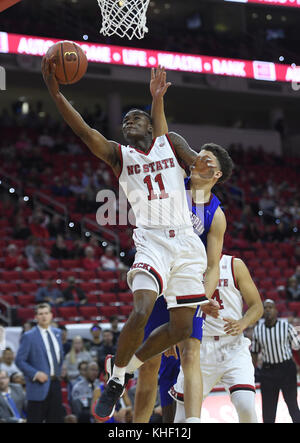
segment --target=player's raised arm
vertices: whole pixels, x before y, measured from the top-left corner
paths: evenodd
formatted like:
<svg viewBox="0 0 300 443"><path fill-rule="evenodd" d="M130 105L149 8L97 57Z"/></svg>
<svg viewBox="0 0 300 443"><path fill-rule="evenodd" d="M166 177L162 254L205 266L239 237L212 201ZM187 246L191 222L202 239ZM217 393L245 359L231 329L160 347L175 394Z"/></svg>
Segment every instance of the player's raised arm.
<svg viewBox="0 0 300 443"><path fill-rule="evenodd" d="M166 83L166 73L164 69L160 65L156 70L153 67L151 70L150 91L152 96L152 106L151 111L152 125L153 129L152 134L153 138L158 137L167 133L168 133L168 126L164 110L164 96L168 88L171 84L170 82Z"/></svg>
<svg viewBox="0 0 300 443"><path fill-rule="evenodd" d="M236 320L225 318L224 319L226 323L224 329L227 334L233 335L237 335L243 332L246 328L255 323L263 316L263 306L260 295L247 267L244 262L240 259L235 258L233 262L233 270L236 284L248 308L241 320Z"/></svg>
<svg viewBox="0 0 300 443"><path fill-rule="evenodd" d="M69 125L76 135L80 137L85 144L86 144L93 154L111 166L115 174L118 175L121 166L121 162L118 149L118 143L108 140L101 134L86 123L81 116L72 106L59 90L59 84L55 76L56 65L50 58L44 57L42 61L42 74L50 94L56 105L58 110L68 125Z"/></svg>
<svg viewBox="0 0 300 443"><path fill-rule="evenodd" d="M223 247L224 236L226 229L226 219L223 211L219 207L216 211L209 231L207 237L207 267L204 281L205 293L208 298L211 298L215 290L218 285L220 276L220 259Z"/></svg>

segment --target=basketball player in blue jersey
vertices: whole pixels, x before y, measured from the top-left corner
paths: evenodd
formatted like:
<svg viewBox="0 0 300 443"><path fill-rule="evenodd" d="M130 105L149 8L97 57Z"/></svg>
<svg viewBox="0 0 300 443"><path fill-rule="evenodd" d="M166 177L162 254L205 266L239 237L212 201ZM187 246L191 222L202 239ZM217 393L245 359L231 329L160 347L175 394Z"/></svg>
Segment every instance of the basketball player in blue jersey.
<svg viewBox="0 0 300 443"><path fill-rule="evenodd" d="M213 176L208 179L203 179L192 167L190 177L185 178L185 185L187 192L187 200L195 233L200 237L207 250L207 268L205 276L205 290L209 297L213 294L219 281L219 261L223 245L223 239L226 228L226 220L218 199L211 191L215 184L225 182L231 175L233 164L228 152L220 146L211 143L202 146L200 154L209 155L216 166ZM179 360L169 358L167 362L165 357L156 356L147 362L140 368L135 401L135 407L134 422L148 422L154 405L157 387L157 374L160 366L160 390L162 406L166 413L165 420L171 422L172 411L168 411L168 407L172 402L168 391L179 370ZM185 400L187 422L199 421L201 405L202 391L199 362L200 350L198 336L187 340L180 344L181 360L185 375ZM153 98L152 116L153 120L153 137L168 131L167 123L164 115L162 98L166 89L165 71L159 67L156 71L152 70L152 77L150 87ZM168 321L169 314L165 300L161 296L156 303L145 329L145 340L154 329Z"/></svg>
<svg viewBox="0 0 300 443"><path fill-rule="evenodd" d="M135 109L128 112L123 119L123 133L128 145L124 146L114 141L109 141L101 134L89 126L61 93L55 74L56 69L55 58L44 57L42 63L43 78L58 110L66 122L88 147L94 155L108 164L118 179L130 203L136 219L136 228L133 236L137 252L135 256L134 264L128 273L128 283L133 293L133 309L120 334L112 374L100 399L94 406L94 416L101 421L106 421L113 415L115 406L124 388L126 370L138 368L147 360L191 335L194 312L197 306L201 305L206 314L218 316L219 307L216 302L207 298L203 284L203 275L207 266L206 252L202 242L193 230L185 194L184 179L184 170L178 161L183 161L188 166L193 166L202 177L212 177L216 167L210 156L198 155L177 133L152 139L152 130L151 117L145 112ZM170 312L170 321L152 333L144 344L142 353L139 348L143 339L145 326L158 296L164 293Z"/></svg>

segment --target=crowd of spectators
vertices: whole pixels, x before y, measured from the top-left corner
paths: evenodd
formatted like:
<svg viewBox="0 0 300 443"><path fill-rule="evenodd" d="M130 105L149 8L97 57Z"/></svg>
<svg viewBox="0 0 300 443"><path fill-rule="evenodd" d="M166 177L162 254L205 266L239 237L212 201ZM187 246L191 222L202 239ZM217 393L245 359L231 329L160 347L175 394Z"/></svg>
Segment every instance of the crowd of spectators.
<svg viewBox="0 0 300 443"><path fill-rule="evenodd" d="M61 376L61 387L63 395L63 404L65 416L64 423L95 423L91 413L91 406L95 398L99 396L103 390L106 380L104 373L104 362L106 355L115 352L117 340L120 330L119 318L115 316L110 319L110 323L107 328L103 328L98 324L94 324L90 329L90 337L83 339L80 335L76 335L72 339L68 338L68 331L65 326L53 325L61 328L63 332L64 361ZM11 348L7 347L0 356L0 394L16 390L23 400L16 405L22 405L22 410L18 411L20 415L13 415L12 411L8 412L0 406L0 423L13 422L26 423L26 384L24 376L14 362L15 354ZM124 396L117 406L113 421L124 423L132 423L132 415L136 377L130 383ZM158 402L152 416L156 422L161 420L161 410ZM23 333L33 327L35 323L24 326Z"/></svg>

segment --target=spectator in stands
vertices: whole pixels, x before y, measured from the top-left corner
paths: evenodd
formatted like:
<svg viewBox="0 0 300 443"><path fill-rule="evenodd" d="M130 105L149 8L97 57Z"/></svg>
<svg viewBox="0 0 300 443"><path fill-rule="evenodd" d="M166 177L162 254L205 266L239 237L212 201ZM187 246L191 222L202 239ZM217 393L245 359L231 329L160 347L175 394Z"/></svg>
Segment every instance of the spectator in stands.
<svg viewBox="0 0 300 443"><path fill-rule="evenodd" d="M59 325L59 329L61 330L61 335L63 348L64 354L65 356L71 350L72 342L72 340L68 339L68 331L65 325Z"/></svg>
<svg viewBox="0 0 300 443"><path fill-rule="evenodd" d="M33 328L36 324L35 321L28 321L24 322L24 323L22 327L21 335L22 335L26 332Z"/></svg>
<svg viewBox="0 0 300 443"><path fill-rule="evenodd" d="M84 292L80 286L76 284L75 277L71 276L68 279L68 285L64 290L62 294L63 296L63 306L78 306L85 305L88 301L86 296Z"/></svg>
<svg viewBox="0 0 300 443"><path fill-rule="evenodd" d="M42 303L46 302L50 304L52 306L60 305L62 304L64 300L62 292L61 292L55 284L55 280L49 279L46 282L45 286L38 288L35 297L37 303Z"/></svg>
<svg viewBox="0 0 300 443"><path fill-rule="evenodd" d="M51 239L56 239L59 234L62 235L64 235L65 231L65 224L63 219L60 215L56 214L54 214L48 226L48 228L49 234Z"/></svg>
<svg viewBox="0 0 300 443"><path fill-rule="evenodd" d="M297 285L297 280L295 276L293 276L289 278L288 281L286 288L286 292L288 300L293 301L300 301L300 288L298 284Z"/></svg>
<svg viewBox="0 0 300 443"><path fill-rule="evenodd" d="M70 184L69 188L71 192L74 196L78 196L77 195L82 193L84 189L84 187L80 184L78 179L76 175L72 176L70 180Z"/></svg>
<svg viewBox="0 0 300 443"><path fill-rule="evenodd" d="M26 390L26 383L25 378L22 372L15 372L11 374L10 379L10 383L20 384L22 386L24 393Z"/></svg>
<svg viewBox="0 0 300 443"><path fill-rule="evenodd" d="M113 334L113 344L116 345L120 334L119 325L119 320L118 316L115 315L110 317L110 322L111 330Z"/></svg>
<svg viewBox="0 0 300 443"><path fill-rule="evenodd" d="M12 235L14 239L16 239L25 240L29 238L31 234L31 232L26 223L23 216L17 216L14 223L14 227Z"/></svg>
<svg viewBox="0 0 300 443"><path fill-rule="evenodd" d="M82 337L80 336L75 336L72 341L72 345L70 351L65 357L63 365L66 370L68 379L72 383L79 375L78 365L82 360L89 362L93 360L89 352L85 349Z"/></svg>
<svg viewBox="0 0 300 443"><path fill-rule="evenodd" d="M48 239L49 237L49 233L47 227L47 218L43 213L41 209L37 209L33 214L30 222L29 227L33 236L39 238L44 239Z"/></svg>
<svg viewBox="0 0 300 443"><path fill-rule="evenodd" d="M9 377L10 377L12 373L19 372L19 370L15 363L15 357L14 353L10 347L6 347L3 351L0 366L1 371L6 371Z"/></svg>
<svg viewBox="0 0 300 443"><path fill-rule="evenodd" d="M91 325L90 331L91 337L92 335L92 340L90 340L86 341L86 346L92 357L95 361L98 361L98 353L99 349L102 344L102 329L100 325L96 324L92 326Z"/></svg>
<svg viewBox="0 0 300 443"><path fill-rule="evenodd" d="M10 244L7 248L7 254L5 258L4 265L5 269L8 270L21 270L22 268L22 264L24 260L24 257L20 254L16 245L14 244Z"/></svg>
<svg viewBox="0 0 300 443"><path fill-rule="evenodd" d="M49 256L42 247L37 246L34 250L33 255L29 256L28 260L28 264L31 269L34 270L41 271L49 269L50 256L49 258Z"/></svg>
<svg viewBox="0 0 300 443"><path fill-rule="evenodd" d="M111 271L115 271L119 269L121 263L119 259L115 256L114 252L114 248L110 246L106 246L105 253L101 256L100 260L101 268L104 270Z"/></svg>
<svg viewBox="0 0 300 443"><path fill-rule="evenodd" d="M26 401L24 392L21 386L17 384L10 383L10 379L8 374L5 370L0 370L0 418L2 423L25 423L24 412L26 409Z"/></svg>
<svg viewBox="0 0 300 443"><path fill-rule="evenodd" d="M71 396L71 405L72 411L78 418L78 423L89 423L94 421L90 409L93 396L94 389L99 386L98 375L99 377L99 368L97 362L90 362L87 367L86 375L83 379L79 381L73 386Z"/></svg>
<svg viewBox="0 0 300 443"><path fill-rule="evenodd" d="M110 330L104 330L103 333L103 338L101 346L99 347L98 354L98 362L101 374L104 370L104 367L105 359L108 354L110 354L114 355L116 351L116 347L113 343L114 335L112 331Z"/></svg>
<svg viewBox="0 0 300 443"><path fill-rule="evenodd" d="M53 244L50 255L52 258L59 259L68 259L69 257L69 252L66 244L64 239L62 235L57 235L56 242Z"/></svg>
<svg viewBox="0 0 300 443"><path fill-rule="evenodd" d="M300 287L300 266L299 264L296 268L296 270L292 277L295 277L297 281L297 286Z"/></svg>
<svg viewBox="0 0 300 443"><path fill-rule="evenodd" d="M73 414L69 414L65 416L64 419L64 423L78 423L78 421L77 417Z"/></svg>
<svg viewBox="0 0 300 443"><path fill-rule="evenodd" d="M90 271L95 270L99 268L99 259L98 261L95 257L95 252L93 247L89 246L88 245L85 249L85 257L82 262L83 264L84 269Z"/></svg>
<svg viewBox="0 0 300 443"><path fill-rule="evenodd" d="M80 259L84 257L85 255L85 245L84 241L80 239L76 239L73 243L73 245L70 251L70 258L75 259Z"/></svg>

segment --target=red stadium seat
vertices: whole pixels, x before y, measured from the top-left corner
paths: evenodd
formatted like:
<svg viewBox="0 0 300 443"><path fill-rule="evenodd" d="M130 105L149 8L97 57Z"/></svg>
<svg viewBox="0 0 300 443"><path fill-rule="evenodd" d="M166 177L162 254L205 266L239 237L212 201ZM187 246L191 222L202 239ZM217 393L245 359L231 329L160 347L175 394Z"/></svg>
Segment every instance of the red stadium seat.
<svg viewBox="0 0 300 443"><path fill-rule="evenodd" d="M0 279L5 281L9 283L10 282L17 281L21 279L22 279L22 274L18 271L3 271L0 276Z"/></svg>
<svg viewBox="0 0 300 443"><path fill-rule="evenodd" d="M79 260L61 260L61 267L65 269L70 269L77 268L81 267L81 261Z"/></svg>
<svg viewBox="0 0 300 443"><path fill-rule="evenodd" d="M124 316L127 317L128 317L131 312L133 308L132 306L128 305L121 305L120 307L119 305L120 315Z"/></svg>
<svg viewBox="0 0 300 443"><path fill-rule="evenodd" d="M56 259L51 259L49 263L50 268L51 270L55 270L61 266L60 264L60 260Z"/></svg>
<svg viewBox="0 0 300 443"><path fill-rule="evenodd" d="M94 320L99 318L99 314L98 309L96 306L81 306L78 308L79 312L80 316L81 316L85 319L90 320Z"/></svg>
<svg viewBox="0 0 300 443"><path fill-rule="evenodd" d="M40 271L42 279L46 280L47 279L54 279L56 280L59 276L58 272L54 270L43 270L45 271Z"/></svg>
<svg viewBox="0 0 300 443"><path fill-rule="evenodd" d="M278 268L282 270L287 268L289 264L289 263L288 259L281 259L277 261L277 266L280 267Z"/></svg>
<svg viewBox="0 0 300 443"><path fill-rule="evenodd" d="M35 305L36 304L35 297L34 295L18 295L17 297L17 301L20 306L23 307L27 307L31 305Z"/></svg>
<svg viewBox="0 0 300 443"><path fill-rule="evenodd" d="M116 293L102 293L104 294L99 294L99 299L100 303L102 303L106 305L107 305L118 302L117 301L117 298Z"/></svg>
<svg viewBox="0 0 300 443"><path fill-rule="evenodd" d="M100 289L104 292L111 292L115 289L116 285L114 282L102 282L98 285L100 286L99 290Z"/></svg>
<svg viewBox="0 0 300 443"><path fill-rule="evenodd" d="M259 290L264 290L266 291L274 289L274 281L270 279L263 279L265 280L260 280L258 287Z"/></svg>
<svg viewBox="0 0 300 443"><path fill-rule="evenodd" d="M118 293L118 301L119 301L126 304L132 304L133 302L133 296L131 292L127 293L128 292L124 293Z"/></svg>
<svg viewBox="0 0 300 443"><path fill-rule="evenodd" d="M264 279L267 275L267 274L266 270L261 268L258 268L251 272L252 276L253 277L254 277L258 279Z"/></svg>
<svg viewBox="0 0 300 443"><path fill-rule="evenodd" d="M31 282L35 280L40 280L41 278L41 274L37 271L23 271L21 274L22 278L27 281Z"/></svg>
<svg viewBox="0 0 300 443"><path fill-rule="evenodd" d="M73 271L61 271L60 273L60 277L62 280L66 280L70 277L75 277L76 273Z"/></svg>
<svg viewBox="0 0 300 443"><path fill-rule="evenodd" d="M1 284L0 285L0 294L10 294L19 292L19 289L16 283L3 283Z"/></svg>
<svg viewBox="0 0 300 443"><path fill-rule="evenodd" d="M242 255L243 259L248 260L254 259L256 258L256 254L255 252L251 250L252 251L244 251Z"/></svg>
<svg viewBox="0 0 300 443"><path fill-rule="evenodd" d="M87 300L88 298L88 303L91 304L97 304L99 301L98 295L96 294L86 294Z"/></svg>
<svg viewBox="0 0 300 443"><path fill-rule="evenodd" d="M78 318L79 314L76 306L71 306L69 307L58 307L57 309L57 313L59 317L61 317L66 320Z"/></svg>
<svg viewBox="0 0 300 443"><path fill-rule="evenodd" d="M292 311L298 316L300 313L300 301L296 302L289 302L288 305L288 309Z"/></svg>
<svg viewBox="0 0 300 443"><path fill-rule="evenodd" d="M101 306L100 308L99 306L99 311L100 315L108 318L114 315L118 315L119 313L118 307L116 306Z"/></svg>
<svg viewBox="0 0 300 443"><path fill-rule="evenodd" d="M0 299L12 306L13 306L17 303L16 302L15 296L11 295L1 295L1 298ZM0 302L0 310L1 310L3 306Z"/></svg>
<svg viewBox="0 0 300 443"><path fill-rule="evenodd" d="M96 283L86 282L82 282L80 285L80 286L84 292L89 292L96 291L98 289L99 291L98 285Z"/></svg>
<svg viewBox="0 0 300 443"><path fill-rule="evenodd" d="M116 272L114 271L97 271L97 274L98 278L104 281L108 281L116 278Z"/></svg>
<svg viewBox="0 0 300 443"><path fill-rule="evenodd" d="M31 308L25 308L22 307L17 309L17 316L20 322L21 321L23 323L28 320L33 320L35 316L35 310Z"/></svg>
<svg viewBox="0 0 300 443"><path fill-rule="evenodd" d="M96 274L95 271L76 271L76 274L77 278L78 278L86 282L87 282L96 278Z"/></svg>
<svg viewBox="0 0 300 443"><path fill-rule="evenodd" d="M31 283L33 282L29 283L21 283L20 286L20 291L27 294L32 293L37 291L38 287L39 286L35 283Z"/></svg>
<svg viewBox="0 0 300 443"><path fill-rule="evenodd" d="M278 279L282 277L282 273L280 269L276 268L274 268L269 270L268 269L268 274L271 278Z"/></svg>

